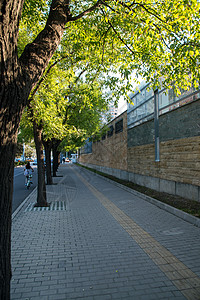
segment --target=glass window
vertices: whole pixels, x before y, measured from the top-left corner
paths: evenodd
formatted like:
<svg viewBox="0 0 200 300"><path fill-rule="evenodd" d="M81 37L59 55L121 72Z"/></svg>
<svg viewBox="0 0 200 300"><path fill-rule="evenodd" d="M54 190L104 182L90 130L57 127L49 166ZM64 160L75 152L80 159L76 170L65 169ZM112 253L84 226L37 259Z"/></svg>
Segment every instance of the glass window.
<svg viewBox="0 0 200 300"><path fill-rule="evenodd" d="M146 103L147 107L147 115L149 115L153 113L154 113L154 98L151 99Z"/></svg>
<svg viewBox="0 0 200 300"><path fill-rule="evenodd" d="M131 106L127 112L127 124L132 127L137 125L145 121L154 116L154 91L148 88L148 84L145 88L141 89L141 91L131 98L135 106ZM159 115L170 111L188 103L192 101L200 98L200 90L196 90L196 92L193 87L188 91L182 91L181 95L176 96L174 89L158 91L159 101Z"/></svg>
<svg viewBox="0 0 200 300"><path fill-rule="evenodd" d="M148 86L146 89L146 100L147 100L152 97L154 96L154 92L151 88L150 90Z"/></svg>
<svg viewBox="0 0 200 300"><path fill-rule="evenodd" d="M162 91L164 92L159 93L159 108L161 109L169 104L169 96L167 92L166 91Z"/></svg>
<svg viewBox="0 0 200 300"><path fill-rule="evenodd" d="M137 112L138 118L136 119L140 119L144 117L145 115L146 117L146 105L144 105L140 106L137 110Z"/></svg>
<svg viewBox="0 0 200 300"><path fill-rule="evenodd" d="M174 94L174 90L172 89L171 88L168 92L168 97L169 103L173 103L174 101L175 95Z"/></svg>
<svg viewBox="0 0 200 300"><path fill-rule="evenodd" d="M136 95L133 99L134 106L137 107L138 103L138 95Z"/></svg>
<svg viewBox="0 0 200 300"><path fill-rule="evenodd" d="M114 128L112 124L109 128L109 131L107 132L107 136L110 137L113 135Z"/></svg>
<svg viewBox="0 0 200 300"><path fill-rule="evenodd" d="M123 131L123 119L121 119L121 120L115 123L115 132L116 134Z"/></svg>
<svg viewBox="0 0 200 300"><path fill-rule="evenodd" d="M141 92L141 97L143 103L146 99L146 88L144 88Z"/></svg>
<svg viewBox="0 0 200 300"><path fill-rule="evenodd" d="M141 93L138 93L137 96L137 106L139 106L142 102L142 97Z"/></svg>
<svg viewBox="0 0 200 300"><path fill-rule="evenodd" d="M127 117L127 121L128 125L129 125L137 121L137 109L134 110L129 113L128 113Z"/></svg>

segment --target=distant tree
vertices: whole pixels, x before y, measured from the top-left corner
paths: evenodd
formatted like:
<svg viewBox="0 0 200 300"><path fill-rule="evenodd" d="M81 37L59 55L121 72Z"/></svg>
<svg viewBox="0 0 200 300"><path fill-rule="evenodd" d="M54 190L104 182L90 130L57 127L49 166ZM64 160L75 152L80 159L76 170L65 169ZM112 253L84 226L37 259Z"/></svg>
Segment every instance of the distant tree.
<svg viewBox="0 0 200 300"><path fill-rule="evenodd" d="M52 184L51 161L51 149L53 149L53 175L56 177L58 153L59 155L58 147L62 141L66 137L70 139L70 136L85 137L91 135L99 129L101 122L101 113L107 109L108 98L103 97L103 92L99 85L96 81L89 84L85 80L81 80L79 76L69 76L69 69L67 72L57 65L55 65L37 88L37 93L32 94L30 103L28 108L24 114L21 124L21 132L28 133L32 137L34 131L34 137L37 155L38 175L38 183L37 206L47 206L45 181L44 160L42 148L44 144L45 154L46 172L47 184ZM72 68L72 74L74 74Z"/></svg>

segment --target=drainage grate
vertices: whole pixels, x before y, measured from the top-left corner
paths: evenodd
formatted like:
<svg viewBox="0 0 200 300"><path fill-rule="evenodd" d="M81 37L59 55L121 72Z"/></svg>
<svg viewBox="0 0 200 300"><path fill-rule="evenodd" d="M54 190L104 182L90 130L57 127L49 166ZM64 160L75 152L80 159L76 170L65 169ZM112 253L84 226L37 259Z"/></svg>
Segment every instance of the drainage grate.
<svg viewBox="0 0 200 300"><path fill-rule="evenodd" d="M56 202L51 202L49 207L34 207L35 203L29 203L28 207L25 210L25 212L36 211L58 211L56 210L60 211L67 210L67 207L66 202L62 201L54 201Z"/></svg>

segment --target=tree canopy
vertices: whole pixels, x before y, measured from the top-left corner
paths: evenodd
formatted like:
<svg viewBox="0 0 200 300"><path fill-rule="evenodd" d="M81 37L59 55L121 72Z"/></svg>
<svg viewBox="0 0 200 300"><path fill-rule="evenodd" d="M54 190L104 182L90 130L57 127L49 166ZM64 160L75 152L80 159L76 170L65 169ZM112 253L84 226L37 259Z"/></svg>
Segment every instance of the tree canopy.
<svg viewBox="0 0 200 300"><path fill-rule="evenodd" d="M200 3L196 0L187 0L175 1L169 0L156 2L151 0L133 2L135 1L87 1L83 2L73 1L69 1L69 21L66 25L62 45L69 49L70 48L71 53L78 48L82 48L82 55L86 55L83 50L90 48L90 61L88 65L88 69L92 69L95 63L99 65L99 70L109 73L110 79L106 84L110 83L109 88L113 88L113 93L117 96L120 90L116 88L116 83L119 79L119 75L114 76L116 73L121 75L121 84L129 90L131 90L130 79L134 70L136 73L136 77L142 76L153 83L154 87L160 85L160 77L164 86L169 87L174 83L177 93L179 88L183 88L187 89L193 84L196 89L199 85L200 72L199 70L200 48L200 30L199 21ZM47 16L48 7L49 3L45 1L35 1L25 0L23 19L30 17L26 23L29 27L39 19L39 24L43 24ZM121 89L121 93L125 93L125 89ZM36 11L36 7L41 9Z"/></svg>

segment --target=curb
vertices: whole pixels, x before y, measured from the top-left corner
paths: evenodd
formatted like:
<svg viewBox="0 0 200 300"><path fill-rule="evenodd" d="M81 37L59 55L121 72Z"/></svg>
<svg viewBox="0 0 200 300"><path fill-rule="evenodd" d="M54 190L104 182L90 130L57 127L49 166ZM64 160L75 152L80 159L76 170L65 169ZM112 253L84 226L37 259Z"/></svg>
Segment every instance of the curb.
<svg viewBox="0 0 200 300"><path fill-rule="evenodd" d="M29 199L30 201L30 198L34 195L32 194L36 193L37 187L35 187L33 191L26 197L28 198L25 198L25 199L18 207L14 212L13 214L12 212L12 221L16 216L26 203Z"/></svg>
<svg viewBox="0 0 200 300"><path fill-rule="evenodd" d="M200 228L200 219L187 213L169 205L149 196L143 194L139 192L133 190L129 188L118 183L115 183L121 188L133 194L138 196L143 199L160 208L167 211L168 212L194 225L195 226ZM111 182L113 182L112 179Z"/></svg>
<svg viewBox="0 0 200 300"><path fill-rule="evenodd" d="M93 172L89 170L85 169L86 170L90 172L115 185L121 188L134 195L136 195L144 200L149 202L154 205L176 216L193 225L200 228L200 218L198 218L187 213L171 206L158 200L134 190L121 184L103 176L99 174Z"/></svg>

